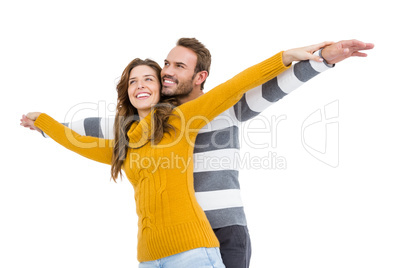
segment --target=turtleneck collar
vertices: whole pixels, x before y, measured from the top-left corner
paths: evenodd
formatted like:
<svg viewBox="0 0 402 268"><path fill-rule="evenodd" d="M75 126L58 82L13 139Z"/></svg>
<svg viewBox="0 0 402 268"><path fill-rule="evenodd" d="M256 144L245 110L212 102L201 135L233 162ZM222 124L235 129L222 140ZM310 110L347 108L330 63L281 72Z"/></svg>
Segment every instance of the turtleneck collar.
<svg viewBox="0 0 402 268"><path fill-rule="evenodd" d="M132 148L139 148L143 146L150 141L151 135L151 116L152 112L151 112L144 118L139 121L134 122L130 128L127 134L127 135L129 139L129 147Z"/></svg>

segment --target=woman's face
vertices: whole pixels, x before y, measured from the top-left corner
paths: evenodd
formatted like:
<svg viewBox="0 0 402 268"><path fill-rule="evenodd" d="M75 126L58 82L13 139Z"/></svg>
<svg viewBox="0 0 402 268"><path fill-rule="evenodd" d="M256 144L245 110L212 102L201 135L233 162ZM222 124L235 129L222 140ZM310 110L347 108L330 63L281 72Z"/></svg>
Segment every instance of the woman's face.
<svg viewBox="0 0 402 268"><path fill-rule="evenodd" d="M139 65L131 70L129 78L129 83L128 90L129 98L131 103L138 111L140 117L143 118L151 111L151 107L159 102L160 98L160 82L156 73L155 70L148 66L144 65Z"/></svg>

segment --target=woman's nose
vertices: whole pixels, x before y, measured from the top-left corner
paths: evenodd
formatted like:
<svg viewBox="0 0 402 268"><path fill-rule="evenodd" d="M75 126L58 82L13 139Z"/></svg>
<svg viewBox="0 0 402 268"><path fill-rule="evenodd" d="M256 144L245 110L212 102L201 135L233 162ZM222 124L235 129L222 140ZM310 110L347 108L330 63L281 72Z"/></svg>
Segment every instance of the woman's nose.
<svg viewBox="0 0 402 268"><path fill-rule="evenodd" d="M139 81L137 88L140 89L144 88L143 84L140 82Z"/></svg>

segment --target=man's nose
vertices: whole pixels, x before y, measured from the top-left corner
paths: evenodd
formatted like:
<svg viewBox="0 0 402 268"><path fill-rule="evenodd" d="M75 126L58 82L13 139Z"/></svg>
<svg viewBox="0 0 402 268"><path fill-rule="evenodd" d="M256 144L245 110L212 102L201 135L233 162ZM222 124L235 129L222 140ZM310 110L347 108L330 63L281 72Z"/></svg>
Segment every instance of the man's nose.
<svg viewBox="0 0 402 268"><path fill-rule="evenodd" d="M170 65L168 66L164 66L164 68L162 70L161 75L162 77L166 75L168 76L172 76L174 75L173 70Z"/></svg>

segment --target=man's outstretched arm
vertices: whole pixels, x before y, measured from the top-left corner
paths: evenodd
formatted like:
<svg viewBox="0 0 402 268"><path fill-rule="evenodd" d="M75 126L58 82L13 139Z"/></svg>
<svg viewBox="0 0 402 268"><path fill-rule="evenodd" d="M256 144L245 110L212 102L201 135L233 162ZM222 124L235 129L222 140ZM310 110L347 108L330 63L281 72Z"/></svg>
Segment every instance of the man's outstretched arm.
<svg viewBox="0 0 402 268"><path fill-rule="evenodd" d="M235 110L236 116L239 121L246 121L256 116L264 110L291 92L299 87L312 78L326 70L332 68L334 63L338 63L350 57L367 57L366 53L360 52L363 50L369 50L373 48L374 44L364 42L357 40L343 40L329 45L316 53L316 57L309 60L299 62L281 74L262 85L255 88L247 92L235 106ZM113 139L113 128L114 118L96 118L87 118L69 123L64 123L65 125L81 135L91 136L100 138ZM325 61L321 62L317 61L317 56L320 56Z"/></svg>
<svg viewBox="0 0 402 268"><path fill-rule="evenodd" d="M365 57L368 55L359 51L372 49L374 45L370 43L366 43L356 40L344 40L327 46L314 54L322 58L322 62L313 59L299 62L281 74L262 85L251 90L244 94L242 98L234 107L235 115L239 121L246 121L256 116L264 110L317 75L333 67L335 63L340 62L350 57Z"/></svg>

